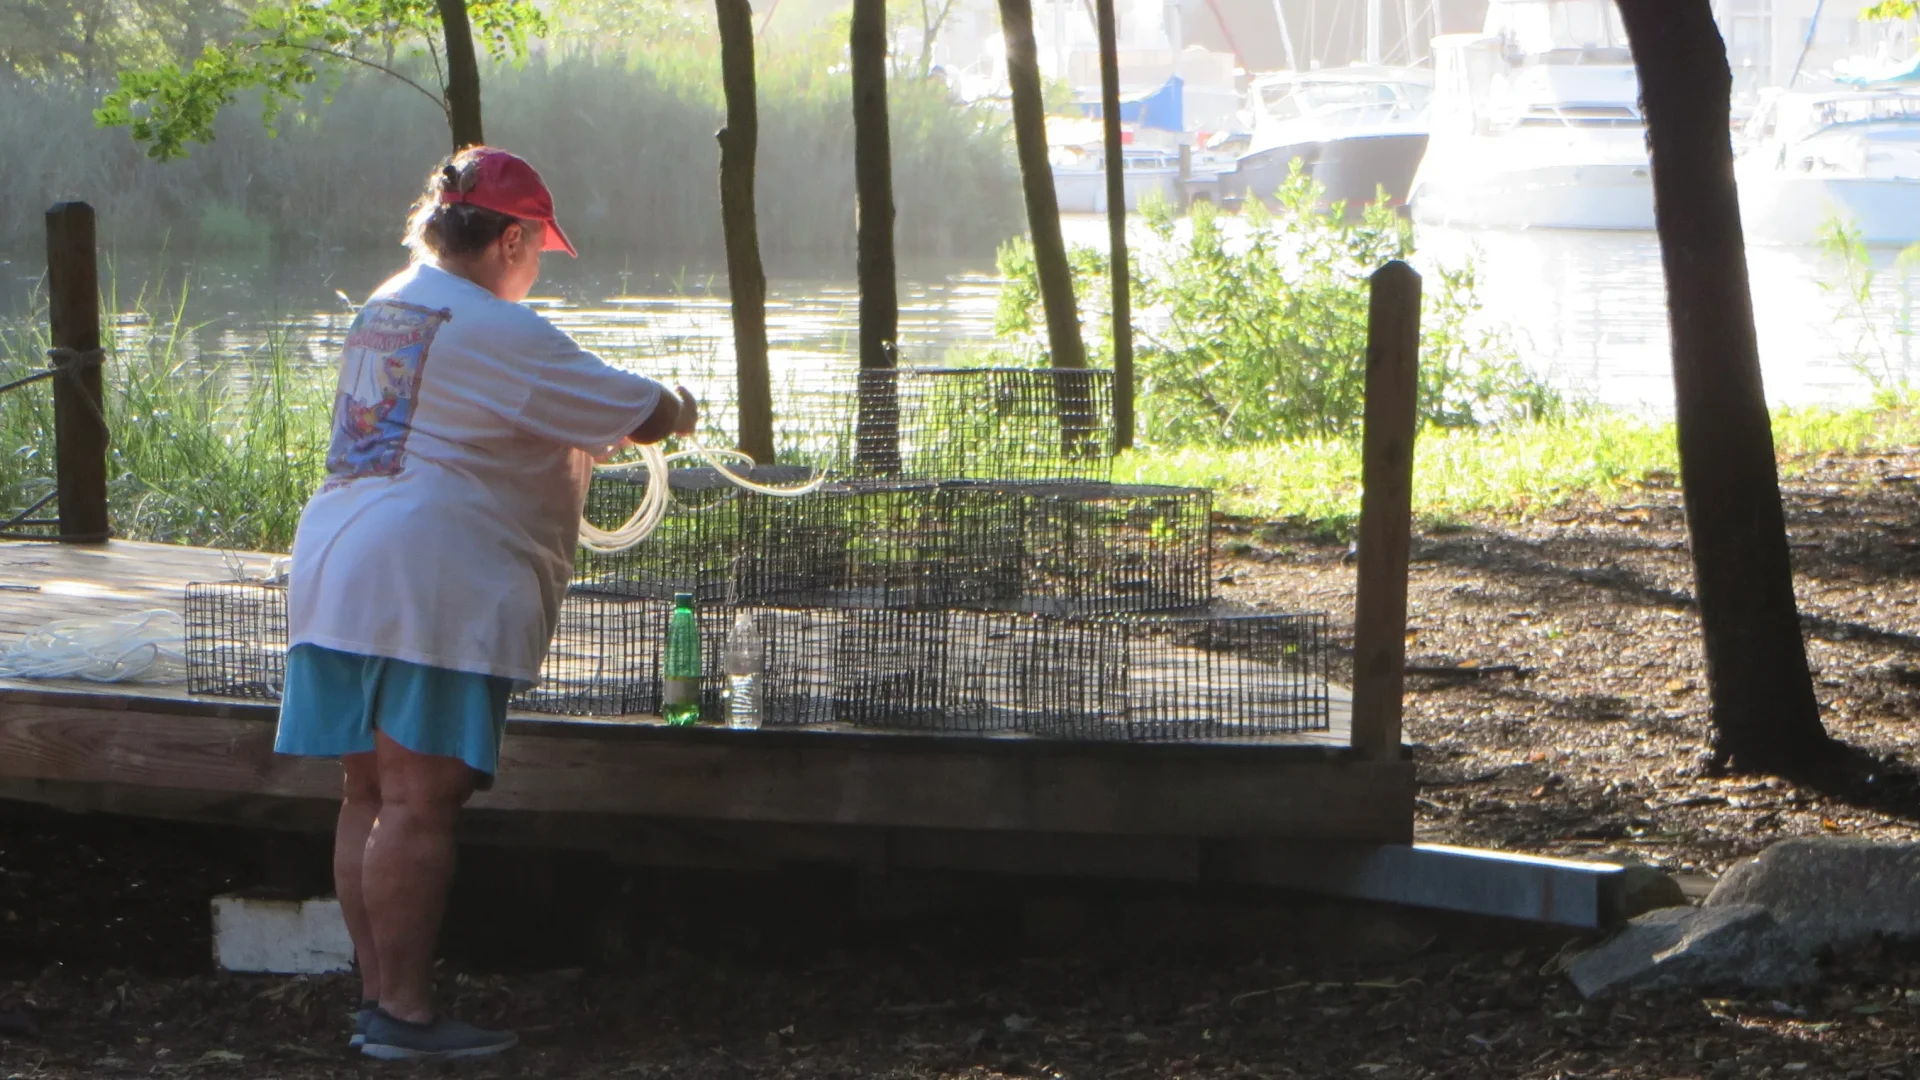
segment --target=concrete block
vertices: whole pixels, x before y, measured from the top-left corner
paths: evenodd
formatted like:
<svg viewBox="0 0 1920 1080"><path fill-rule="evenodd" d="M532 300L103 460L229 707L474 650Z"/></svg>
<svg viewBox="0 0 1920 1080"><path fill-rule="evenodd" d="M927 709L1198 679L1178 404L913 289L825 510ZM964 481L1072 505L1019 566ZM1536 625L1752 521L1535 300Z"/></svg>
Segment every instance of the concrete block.
<svg viewBox="0 0 1920 1080"><path fill-rule="evenodd" d="M216 897L212 903L214 958L216 965L228 971L291 974L316 974L350 970L354 951L337 899L330 897L302 900L277 899L235 894Z"/></svg>
<svg viewBox="0 0 1920 1080"><path fill-rule="evenodd" d="M1218 844L1214 866L1219 877L1337 896L1581 928L1608 927L1625 920L1627 870L1618 864L1585 862L1434 844L1366 845L1268 843Z"/></svg>

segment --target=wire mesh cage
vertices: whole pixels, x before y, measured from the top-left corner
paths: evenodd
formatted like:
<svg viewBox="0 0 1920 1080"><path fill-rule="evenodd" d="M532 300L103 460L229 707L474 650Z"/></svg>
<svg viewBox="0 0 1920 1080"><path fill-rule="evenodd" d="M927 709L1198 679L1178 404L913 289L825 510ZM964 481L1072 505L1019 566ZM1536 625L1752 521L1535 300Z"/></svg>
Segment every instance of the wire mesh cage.
<svg viewBox="0 0 1920 1080"><path fill-rule="evenodd" d="M1203 489L1056 481L868 481L841 482L799 499L760 498L746 504L733 596L741 602L796 607L943 608L1085 614L1191 608L1208 602L1211 588L1211 496Z"/></svg>
<svg viewBox="0 0 1920 1080"><path fill-rule="evenodd" d="M511 706L531 711L580 716L611 716L657 712L661 688L659 665L661 645L670 602L647 598L610 597L571 592L562 603L555 633L535 685L517 692Z"/></svg>
<svg viewBox="0 0 1920 1080"><path fill-rule="evenodd" d="M781 459L826 466L835 476L907 479L1107 479L1112 472L1112 374L1100 369L902 367L858 372L851 387L790 393L777 411Z"/></svg>
<svg viewBox="0 0 1920 1080"><path fill-rule="evenodd" d="M187 685L190 693L278 701L284 681L288 633L286 588L282 585L251 582L190 583L186 589L184 608Z"/></svg>
<svg viewBox="0 0 1920 1080"><path fill-rule="evenodd" d="M1326 730L1330 725L1325 616L1316 614L1228 614L1138 615L1076 619L994 612L750 608L767 645L766 722L775 725L838 723L869 729L974 734L1010 732L1074 740L1163 741L1257 738Z"/></svg>
<svg viewBox="0 0 1920 1080"><path fill-rule="evenodd" d="M1210 602L1212 592L1211 493L1205 489L1162 486L1082 483L1036 485L1005 488L1021 502L1023 580L1016 609L1070 615L1197 608Z"/></svg>
<svg viewBox="0 0 1920 1080"><path fill-rule="evenodd" d="M620 553L600 553L581 549L576 557L573 587L578 591L667 599L680 592L692 593L701 605L728 601L733 564L749 537L751 506L768 498L742 490L710 466L671 468L667 474L673 502L658 528L641 544ZM650 477L646 469L597 471L588 489L586 518L606 528L625 521L638 506ZM772 465L739 469L740 474L757 483L783 486L803 483L812 475L805 467Z"/></svg>
<svg viewBox="0 0 1920 1080"><path fill-rule="evenodd" d="M875 730L964 734L1013 733L1067 740L1186 741L1258 738L1326 730L1331 724L1325 615L1199 612L1069 618L1004 611L747 607L766 647L764 723L773 726L837 724ZM613 716L659 712L660 664L670 603L658 599L569 594L539 683L515 695L512 708L568 715ZM287 630L284 588L254 582L189 586L187 651L192 692L277 700L284 679ZM736 610L712 605L699 613L703 652L702 712L712 720L721 717L724 643Z"/></svg>
<svg viewBox="0 0 1920 1080"><path fill-rule="evenodd" d="M808 608L804 609L748 608L766 648L764 723L775 726L835 723L886 730L978 731L978 694L968 693L968 680L975 676L964 664L974 657L963 647L956 647L955 625L970 618L965 612Z"/></svg>
<svg viewBox="0 0 1920 1080"><path fill-rule="evenodd" d="M515 693L510 708L579 717L658 713L661 690L661 653L671 601L570 592L562 603L554 637L536 683ZM252 582L190 583L186 599L186 652L190 693L278 701L282 696L289 636L285 586ZM724 680L719 662L726 626L723 611L711 607L700 614L705 675L702 687L703 711L716 716Z"/></svg>
<svg viewBox="0 0 1920 1080"><path fill-rule="evenodd" d="M1118 639L1125 655L1115 690L1125 707L1048 711L1024 726L1024 730L1047 737L1080 740L1169 741L1240 739L1327 730L1330 725L1327 616L1315 613L1267 614L1178 613L1118 616L1079 624L1108 641Z"/></svg>
<svg viewBox="0 0 1920 1080"><path fill-rule="evenodd" d="M672 600L611 596L571 590L562 603L555 634L534 686L522 689L509 701L512 708L559 715L604 717L659 714L662 705L664 648ZM722 662L725 639L731 624L731 611L720 604L696 607L701 641L702 678L700 689L701 716L711 720L720 718L725 678Z"/></svg>

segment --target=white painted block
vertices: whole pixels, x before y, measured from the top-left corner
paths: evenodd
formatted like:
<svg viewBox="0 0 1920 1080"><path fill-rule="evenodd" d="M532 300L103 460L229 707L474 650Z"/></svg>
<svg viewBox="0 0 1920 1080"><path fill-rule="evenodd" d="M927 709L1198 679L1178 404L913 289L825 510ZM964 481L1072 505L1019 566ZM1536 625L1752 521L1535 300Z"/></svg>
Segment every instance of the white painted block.
<svg viewBox="0 0 1920 1080"><path fill-rule="evenodd" d="M337 899L329 897L299 901L228 895L214 898L212 905L214 956L217 966L229 971L292 974L314 974L350 970L354 950Z"/></svg>

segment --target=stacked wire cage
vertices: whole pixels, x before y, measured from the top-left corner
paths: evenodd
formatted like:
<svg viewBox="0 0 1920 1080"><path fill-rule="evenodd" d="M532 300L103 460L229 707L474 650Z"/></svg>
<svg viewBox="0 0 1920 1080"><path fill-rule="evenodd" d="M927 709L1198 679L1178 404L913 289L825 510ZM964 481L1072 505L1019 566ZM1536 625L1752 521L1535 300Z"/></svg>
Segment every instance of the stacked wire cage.
<svg viewBox="0 0 1920 1080"><path fill-rule="evenodd" d="M1211 494L1202 489L1112 483L1111 374L1102 370L908 369L861 373L853 388L796 399L777 412L784 462L752 469L752 480L786 486L826 470L827 482L815 493L788 499L743 491L709 467L670 469L673 506L659 529L638 547L614 555L582 551L539 682L516 693L513 707L579 717L657 714L667 621L674 593L695 594L704 649L703 713L719 716L725 636L739 612L750 614L765 644L765 724L950 734L1012 734L1073 740L1154 741L1260 738L1328 728L1326 617L1223 610L1212 597ZM285 667L285 591L269 584L192 585L188 597L190 690L276 698ZM652 479L643 471L598 472L589 490L587 516L606 527L627 517Z"/></svg>

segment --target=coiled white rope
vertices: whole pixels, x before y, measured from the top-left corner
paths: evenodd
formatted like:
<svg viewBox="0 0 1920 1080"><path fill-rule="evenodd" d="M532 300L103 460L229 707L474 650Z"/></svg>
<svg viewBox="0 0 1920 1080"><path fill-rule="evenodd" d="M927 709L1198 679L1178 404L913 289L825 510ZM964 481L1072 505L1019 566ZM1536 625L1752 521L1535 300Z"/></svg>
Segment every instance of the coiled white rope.
<svg viewBox="0 0 1920 1080"><path fill-rule="evenodd" d="M669 455L656 444L640 445L640 461L597 466L596 471L618 473L644 469L649 476L640 503L625 523L610 530L601 528L583 517L578 537L582 546L596 553L617 553L637 545L652 533L664 519L671 503L668 471L676 461L700 459L737 487L759 494L782 497L797 497L818 490L826 480L824 473L818 473L811 479L798 485L780 486L761 484L733 470L730 465L752 466L754 462L750 456L736 451L708 449L689 437L684 448Z"/></svg>
<svg viewBox="0 0 1920 1080"><path fill-rule="evenodd" d="M149 681L154 682L177 682L185 676L184 624L180 613L162 609L154 609L108 618L58 620L41 626L11 647L0 646L0 678L73 678L101 682Z"/></svg>

